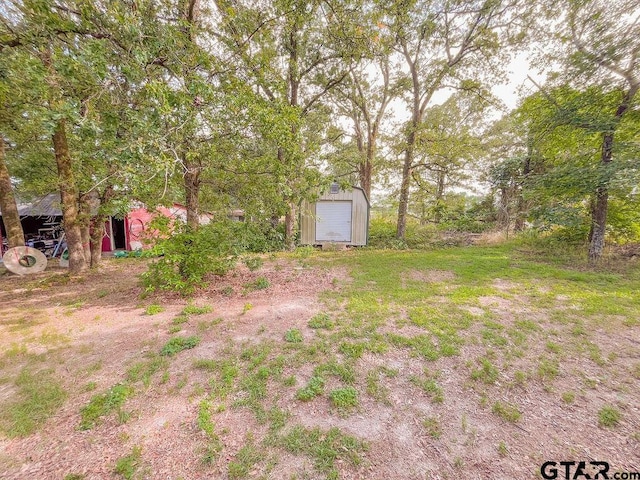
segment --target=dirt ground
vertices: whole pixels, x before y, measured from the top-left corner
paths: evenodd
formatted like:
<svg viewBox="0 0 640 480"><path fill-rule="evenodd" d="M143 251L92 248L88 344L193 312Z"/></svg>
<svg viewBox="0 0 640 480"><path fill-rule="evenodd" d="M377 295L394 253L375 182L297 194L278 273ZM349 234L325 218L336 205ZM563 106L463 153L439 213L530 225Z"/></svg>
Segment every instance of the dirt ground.
<svg viewBox="0 0 640 480"><path fill-rule="evenodd" d="M307 457L276 446L265 447L266 453L243 474L229 474L229 462L239 461L242 447L268 438L268 428L249 408L232 408L233 396L212 416L223 447L213 463L203 465L202 452L208 440L198 423L199 404L208 396L208 372L192 367L198 359L216 359L235 349L280 344L287 330L298 329L306 340L319 334L307 325L315 314L329 310L338 311L344 306L331 304L331 292L337 292L351 281L347 269L305 265L288 259L271 260L255 273L243 266L189 300L170 293L143 298L138 276L145 268L144 260L114 259L106 261L103 269L83 279L69 279L61 269L52 268L32 277L0 276L0 294L0 404L16 396L15 378L22 369L51 371L69 393L62 407L36 432L23 438L0 437L0 479L100 479L121 478L113 472L117 461L138 446L142 452L137 471L130 478L171 479L263 478L276 479L326 478ZM357 362L359 407L345 416L336 411L326 395L309 402L300 402L294 394L312 375L313 365L284 365L283 377L295 377L295 388L269 383L268 403L288 413L288 424L327 430L334 427L367 443L358 465L339 455L334 462L340 479L511 479L540 478L539 468L544 461L605 460L619 471L640 471L640 383L628 371L640 358L637 327L632 335L614 335L604 326L591 337L611 360L605 375L599 366L567 359L552 392L544 381L530 380L525 388L502 375L495 386L470 385L467 371L485 351L480 343L466 342L459 355L438 359L438 381L446 400L438 404L411 382L432 366L406 349L392 348L381 356L367 351ZM198 346L170 358L163 378L156 374L147 386L138 383L125 405L127 419L108 414L92 429L80 430L80 411L96 395L125 380L127 370L164 346L177 333L169 333L174 320L189 303L213 307L210 313L189 316L178 335L198 335L201 340ZM515 318L536 317L525 305L487 296L481 305L500 313L506 325ZM593 426L598 410L603 404L623 405L624 422L615 431ZM396 369L398 375L380 378L387 392L384 402L367 394L366 373L379 368ZM498 400L519 405L526 413L520 422L508 422L491 412L491 405ZM607 384L566 404L557 399L563 391L580 391L579 383L586 377ZM408 272L407 281L452 281L451 272ZM379 330L409 336L421 332L415 325L390 323ZM526 367L527 359L544 355L544 344L531 349L525 358L512 358L511 370ZM269 288L249 291L246 286L260 277L268 278ZM424 427L426 418L438 419L437 436ZM162 305L162 311L151 315L144 313L150 304ZM340 386L331 376L325 390ZM497 283L496 288L509 288L508 283Z"/></svg>

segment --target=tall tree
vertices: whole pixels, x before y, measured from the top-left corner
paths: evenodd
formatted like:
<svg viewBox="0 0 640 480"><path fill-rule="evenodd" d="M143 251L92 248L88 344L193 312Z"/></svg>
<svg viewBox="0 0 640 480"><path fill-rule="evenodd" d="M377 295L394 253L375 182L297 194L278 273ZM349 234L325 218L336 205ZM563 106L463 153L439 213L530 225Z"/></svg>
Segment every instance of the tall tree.
<svg viewBox="0 0 640 480"><path fill-rule="evenodd" d="M2 219L7 235L7 239L9 248L20 246L24 246L25 242L24 234L14 195L10 176L5 161L5 142L3 137L0 133L0 211L2 214Z"/></svg>
<svg viewBox="0 0 640 480"><path fill-rule="evenodd" d="M504 46L519 36L521 26L520 7L525 3L519 0L445 1L420 0L413 2L393 2L382 6L385 13L385 22L396 37L396 50L403 58L408 71L409 81L407 100L410 117L403 132L404 142L396 237L402 240L405 236L411 183L418 131L428 108L437 92L446 87L468 89L475 89L480 85L476 80L470 81L468 77L481 78L484 72L496 73L497 61L505 51Z"/></svg>
<svg viewBox="0 0 640 480"><path fill-rule="evenodd" d="M348 57L358 54L357 31L347 19L356 17L350 3L338 2L320 2L313 0L281 0L261 5L240 1L220 0L215 3L222 20L223 31L218 37L227 50L233 53L242 71L240 75L247 79L263 97L274 104L276 110L285 108L298 114L299 120L291 123L289 136L277 148L278 159L284 169L279 180L285 209L285 234L289 245L293 243L297 202L312 190L307 177L309 160L316 148L315 141L310 141L317 132L307 128L307 123L320 108L322 99L348 76Z"/></svg>
<svg viewBox="0 0 640 480"><path fill-rule="evenodd" d="M623 119L629 113L640 89L640 13L634 0L623 0L612 2L605 0L564 0L553 4L549 11L558 29L557 34L562 52L555 52L554 59L564 65L564 70L559 78L560 82L569 82L574 88L585 89L590 86L598 86L617 93L617 101L608 109L609 120L600 132L600 150L599 161L601 174L592 197L590 240L588 253L590 261L595 263L602 257L605 241L611 177L607 173L616 161L617 151L616 139Z"/></svg>

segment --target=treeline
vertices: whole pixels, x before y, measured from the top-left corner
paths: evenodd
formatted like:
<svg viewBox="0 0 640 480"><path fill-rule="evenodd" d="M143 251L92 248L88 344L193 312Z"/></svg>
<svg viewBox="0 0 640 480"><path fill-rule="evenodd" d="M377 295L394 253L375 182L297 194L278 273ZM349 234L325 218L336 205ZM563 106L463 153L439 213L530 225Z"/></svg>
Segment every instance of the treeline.
<svg viewBox="0 0 640 480"><path fill-rule="evenodd" d="M589 256L595 261L601 256L609 219L616 233L637 229L637 208L638 108L640 29L634 1L527 2L522 0L445 1L309 0L238 1L158 0L8 0L0 10L0 206L12 246L20 243L19 222L12 213L14 190L24 196L60 191L72 272L79 272L99 262L102 228L106 215L125 210L132 199L151 206L177 201L187 206L187 230L197 230L201 212L225 213L239 207L258 230L281 228L284 245L294 244L299 201L313 197L324 182L354 183L371 195L375 187L388 193L396 212L396 237L403 241L411 218L440 224L460 199L459 190L488 181L496 194L497 221L516 230L531 224L574 226L590 240ZM545 52L537 58L554 75L516 110L493 124L486 119L501 109L490 88L504 79L510 54L532 45Z"/></svg>

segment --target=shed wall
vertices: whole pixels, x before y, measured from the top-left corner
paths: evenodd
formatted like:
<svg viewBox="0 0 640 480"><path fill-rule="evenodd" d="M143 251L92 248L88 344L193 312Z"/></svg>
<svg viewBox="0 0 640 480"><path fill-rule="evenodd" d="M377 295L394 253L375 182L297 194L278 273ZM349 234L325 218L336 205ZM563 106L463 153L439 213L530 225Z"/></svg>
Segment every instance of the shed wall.
<svg viewBox="0 0 640 480"><path fill-rule="evenodd" d="M350 242L343 242L348 245L363 246L367 245L369 205L364 192L359 189L355 188L351 191L341 191L336 194L326 193L319 198L317 202L346 201L352 201L352 233ZM316 203L310 203L305 201L301 204L300 237L301 243L305 245L312 245L322 243L316 240Z"/></svg>

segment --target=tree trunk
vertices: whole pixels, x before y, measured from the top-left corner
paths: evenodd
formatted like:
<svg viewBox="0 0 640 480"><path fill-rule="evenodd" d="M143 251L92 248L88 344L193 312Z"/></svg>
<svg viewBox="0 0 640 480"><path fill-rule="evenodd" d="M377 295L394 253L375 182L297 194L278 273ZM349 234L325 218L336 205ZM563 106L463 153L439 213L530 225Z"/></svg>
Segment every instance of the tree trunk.
<svg viewBox="0 0 640 480"><path fill-rule="evenodd" d="M288 249L293 249L295 246L295 230L296 218L295 220L296 213L296 209L295 204L289 203L287 211L285 215L285 243Z"/></svg>
<svg viewBox="0 0 640 480"><path fill-rule="evenodd" d="M445 187L446 173L442 170L437 171L437 185L435 197L435 202L434 223L437 224L441 223L442 217L442 209Z"/></svg>
<svg viewBox="0 0 640 480"><path fill-rule="evenodd" d="M405 152L405 157L403 166L402 179L400 190L397 225L396 238L400 240L405 240L406 234L406 229L408 210L410 181L412 168L411 168L413 161L413 153L410 146Z"/></svg>
<svg viewBox="0 0 640 480"><path fill-rule="evenodd" d="M607 214L608 210L608 186L605 184L597 188L595 195L595 203L592 213L592 217L590 233L589 254L589 261L593 264L599 261L604 250ZM622 101L619 105L615 113L615 124L611 130L603 134L602 148L601 153L601 163L604 167L613 160L614 135L619 123L630 107L634 97L640 89L640 81L635 77L630 80L630 88L626 93Z"/></svg>
<svg viewBox="0 0 640 480"><path fill-rule="evenodd" d="M191 230L196 230L199 226L199 198L200 182L199 178L200 174L200 168L197 166L190 163L185 160L184 182L185 196L186 218L187 227Z"/></svg>
<svg viewBox="0 0 640 480"><path fill-rule="evenodd" d="M595 205L592 214L591 237L589 248L589 261L592 263L597 263L601 257L604 249L605 239L606 222L608 209L608 190L603 187L598 189L595 196Z"/></svg>
<svg viewBox="0 0 640 480"><path fill-rule="evenodd" d="M605 184L597 188L595 195L595 201L593 206L590 233L590 239L588 255L590 263L594 264L598 262L601 257L604 250L606 228L606 224L608 209L608 189ZM608 132L603 135L603 139L601 155L601 161L602 165L606 165L612 161L614 134L613 132Z"/></svg>
<svg viewBox="0 0 640 480"><path fill-rule="evenodd" d="M10 179L10 176L5 161L5 146L3 137L0 135L0 210L2 214L2 220L4 224L7 235L7 239L9 248L25 245L24 233L22 227Z"/></svg>
<svg viewBox="0 0 640 480"><path fill-rule="evenodd" d="M497 222L499 227L506 229L508 234L510 220L509 215L509 189L505 187L500 189L500 198L498 211L497 216Z"/></svg>
<svg viewBox="0 0 640 480"><path fill-rule="evenodd" d="M370 134L367 141L366 156L365 160L359 165L359 170L360 184L369 200L371 199L372 172L376 154L376 137Z"/></svg>
<svg viewBox="0 0 640 480"><path fill-rule="evenodd" d="M91 219L90 234L90 265L91 269L95 269L99 267L102 259L102 241L104 234L104 226L108 216L101 214L93 216Z"/></svg>
<svg viewBox="0 0 640 480"><path fill-rule="evenodd" d="M65 120L60 120L56 126L52 137L54 150L58 173L58 178L60 190L63 216L63 227L65 231L66 240L69 253L69 269L70 273L75 274L82 272L87 268L87 264L85 260L81 230L78 216L77 193L72 167L72 161L68 147L65 128Z"/></svg>
<svg viewBox="0 0 640 480"><path fill-rule="evenodd" d="M516 219L515 220L514 231L519 232L524 231L525 220L528 208L527 203L524 198L524 183L531 171L531 167L532 145L529 143L527 156L524 161L522 173L522 178L517 192L518 198Z"/></svg>
<svg viewBox="0 0 640 480"><path fill-rule="evenodd" d="M79 200L79 215L78 219L80 226L81 236L85 262L89 264L91 256L91 246L90 248L91 240L90 229L91 207L88 199L83 194Z"/></svg>

